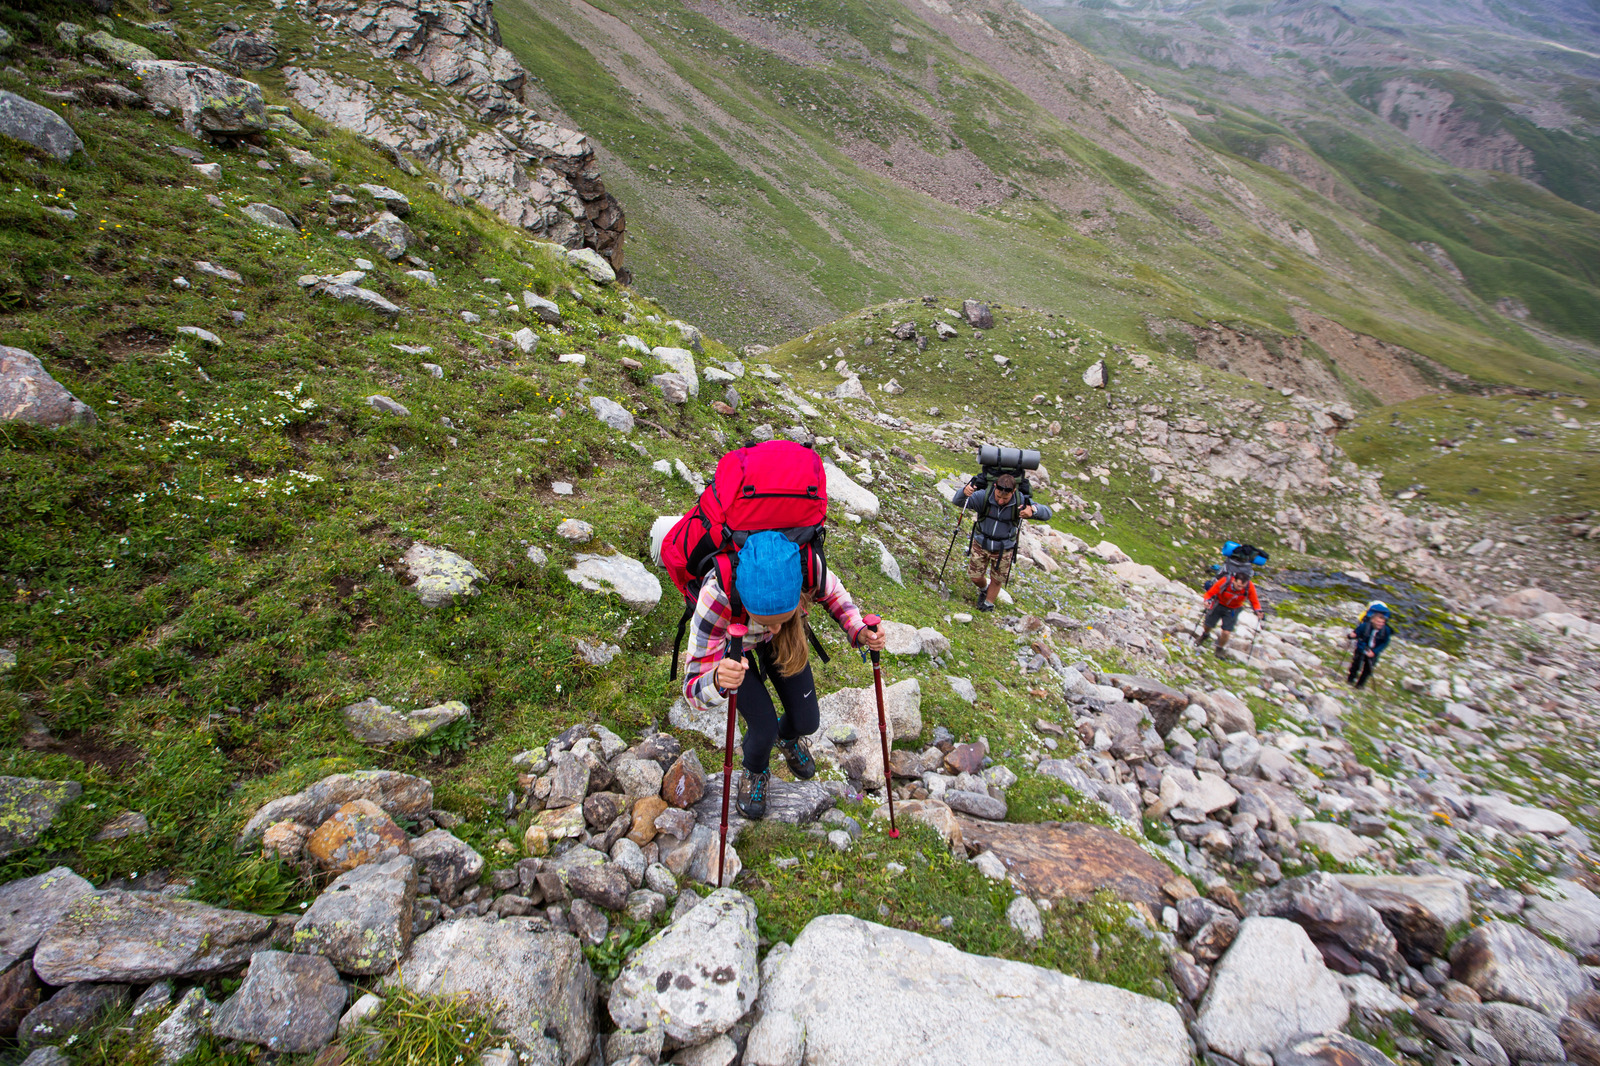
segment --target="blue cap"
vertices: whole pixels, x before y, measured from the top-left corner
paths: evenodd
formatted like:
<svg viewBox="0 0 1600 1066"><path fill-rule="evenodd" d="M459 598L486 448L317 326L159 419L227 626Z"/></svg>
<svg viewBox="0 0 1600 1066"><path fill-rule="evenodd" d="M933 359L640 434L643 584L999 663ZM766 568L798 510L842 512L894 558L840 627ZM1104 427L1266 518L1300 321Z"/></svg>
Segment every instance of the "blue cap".
<svg viewBox="0 0 1600 1066"><path fill-rule="evenodd" d="M770 616L787 614L798 606L801 594L802 577L798 546L781 533L774 531L761 531L750 536L740 550L735 578L735 585L746 612L752 615Z"/></svg>
<svg viewBox="0 0 1600 1066"><path fill-rule="evenodd" d="M1374 601L1367 609L1367 614L1380 614L1387 616L1391 613L1389 607L1382 601Z"/></svg>

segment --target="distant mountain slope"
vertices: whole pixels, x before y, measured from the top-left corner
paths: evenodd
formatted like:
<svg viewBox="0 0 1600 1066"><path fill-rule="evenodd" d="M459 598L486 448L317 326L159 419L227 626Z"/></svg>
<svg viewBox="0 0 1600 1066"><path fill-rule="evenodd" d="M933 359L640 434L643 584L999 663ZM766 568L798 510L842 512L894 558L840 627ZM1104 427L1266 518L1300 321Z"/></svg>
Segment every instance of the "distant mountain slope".
<svg viewBox="0 0 1600 1066"><path fill-rule="evenodd" d="M1324 181L1292 181L1199 126L1183 105L1138 85L1036 16L1005 0L853 0L768 6L668 1L505 0L495 9L505 44L532 73L524 99L592 137L607 182L629 211L629 266L643 282L733 339L772 343L859 306L922 293L996 296L1082 315L1125 343L1153 344L1147 322L1225 320L1270 334L1296 334L1294 308L1300 304L1480 378L1585 388L1592 369L1586 358L1552 350L1493 307L1503 293L1491 285L1463 285L1414 244L1423 241L1375 223L1385 211L1336 166L1318 161ZM1556 331L1583 333L1573 322L1519 289L1509 294ZM1600 293L1577 269L1545 263L1572 291ZM1292 132L1279 138L1309 161L1319 155ZM1401 148L1405 138L1372 116Z"/></svg>

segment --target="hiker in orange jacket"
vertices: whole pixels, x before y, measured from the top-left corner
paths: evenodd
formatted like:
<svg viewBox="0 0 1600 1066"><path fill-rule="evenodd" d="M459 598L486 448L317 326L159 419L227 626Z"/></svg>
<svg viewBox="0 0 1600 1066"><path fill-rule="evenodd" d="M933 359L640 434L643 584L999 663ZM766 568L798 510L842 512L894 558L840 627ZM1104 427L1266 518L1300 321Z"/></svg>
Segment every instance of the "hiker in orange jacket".
<svg viewBox="0 0 1600 1066"><path fill-rule="evenodd" d="M1232 634L1243 606L1247 601L1260 622L1264 615L1253 581L1244 574L1236 573L1220 577L1205 593L1206 610L1202 631L1195 641L1197 647L1205 642L1214 626L1221 625L1216 650L1220 657Z"/></svg>

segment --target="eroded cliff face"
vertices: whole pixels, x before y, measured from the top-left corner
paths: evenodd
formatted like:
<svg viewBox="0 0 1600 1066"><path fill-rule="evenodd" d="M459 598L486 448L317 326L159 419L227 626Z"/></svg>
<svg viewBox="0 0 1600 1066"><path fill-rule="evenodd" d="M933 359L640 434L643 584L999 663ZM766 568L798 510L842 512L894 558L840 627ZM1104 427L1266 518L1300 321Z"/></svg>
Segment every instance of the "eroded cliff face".
<svg viewBox="0 0 1600 1066"><path fill-rule="evenodd" d="M476 199L508 222L566 246L594 248L620 270L624 264L625 215L620 203L605 189L587 136L545 120L522 101L528 72L502 44L489 0L309 0L301 10L327 33L363 47L404 81L417 81L417 93L404 92L319 65L315 54L291 57L284 71L287 88L296 101L327 121L416 159L446 180L450 197ZM448 92L444 99L426 92L428 82Z"/></svg>
<svg viewBox="0 0 1600 1066"><path fill-rule="evenodd" d="M1449 91L1403 78L1386 81L1375 104L1377 113L1387 121L1405 132L1409 138L1451 163L1466 168L1500 171L1535 180L1539 177L1533 153L1503 129L1485 133L1476 121L1455 106L1455 98Z"/></svg>

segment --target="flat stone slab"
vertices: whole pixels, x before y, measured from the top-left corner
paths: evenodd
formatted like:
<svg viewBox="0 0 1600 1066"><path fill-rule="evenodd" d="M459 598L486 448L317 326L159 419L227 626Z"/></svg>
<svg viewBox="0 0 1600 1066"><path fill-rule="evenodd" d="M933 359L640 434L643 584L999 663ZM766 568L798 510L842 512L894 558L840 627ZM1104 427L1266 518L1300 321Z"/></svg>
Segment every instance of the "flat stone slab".
<svg viewBox="0 0 1600 1066"><path fill-rule="evenodd" d="M373 696L364 701L344 707L341 712L351 733L364 743L381 747L411 743L425 738L463 718L470 718L470 711L464 703L453 700L434 706L404 713L382 704Z"/></svg>
<svg viewBox="0 0 1600 1066"><path fill-rule="evenodd" d="M1419 876L1335 874L1336 879L1360 896L1372 892L1392 892L1408 897L1429 911L1448 928L1464 921L1470 916L1470 900L1465 886L1455 879L1440 875Z"/></svg>
<svg viewBox="0 0 1600 1066"><path fill-rule="evenodd" d="M44 873L9 883L0 888L0 972L9 969L13 963L32 952L43 934L82 897L94 894L93 886L66 866L58 866Z"/></svg>
<svg viewBox="0 0 1600 1066"><path fill-rule="evenodd" d="M575 566L565 571L568 580L588 591L606 593L615 592L629 608L640 614L647 614L659 603L662 593L661 583L641 562L626 555L604 555L581 553L575 557Z"/></svg>
<svg viewBox="0 0 1600 1066"><path fill-rule="evenodd" d="M970 853L993 852L1030 896L1086 901L1103 888L1125 902L1142 903L1158 916L1171 899L1162 887L1182 877L1173 867L1149 854L1131 839L1106 827L1076 822L1046 822L1034 824L998 823L959 817L962 839Z"/></svg>
<svg viewBox="0 0 1600 1066"><path fill-rule="evenodd" d="M1189 1040L1178 1012L1168 1003L1015 961L967 954L941 941L838 914L812 919L762 992L763 1016L792 1015L802 1035L806 1066L911 1066L922 1063L1003 1064L1013 1066L1189 1066Z"/></svg>
<svg viewBox="0 0 1600 1066"><path fill-rule="evenodd" d="M16 421L51 428L75 425L91 428L99 422L95 412L54 379L35 356L23 349L0 345L0 421Z"/></svg>
<svg viewBox="0 0 1600 1066"><path fill-rule="evenodd" d="M264 946L273 928L272 919L157 894L114 889L78 899L41 939L35 952L34 969L49 984L64 985L79 981L113 981L146 983L165 978L208 976L236 968Z"/></svg>

